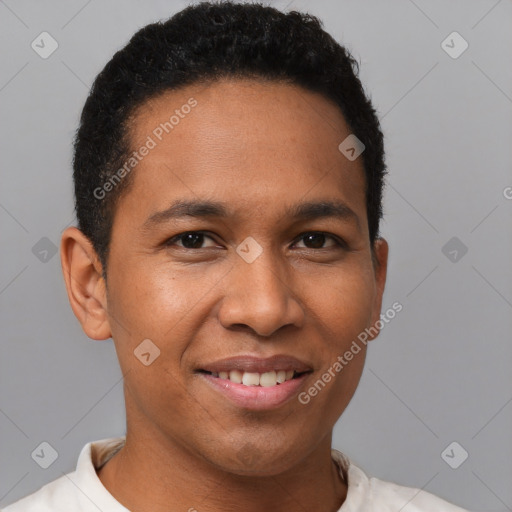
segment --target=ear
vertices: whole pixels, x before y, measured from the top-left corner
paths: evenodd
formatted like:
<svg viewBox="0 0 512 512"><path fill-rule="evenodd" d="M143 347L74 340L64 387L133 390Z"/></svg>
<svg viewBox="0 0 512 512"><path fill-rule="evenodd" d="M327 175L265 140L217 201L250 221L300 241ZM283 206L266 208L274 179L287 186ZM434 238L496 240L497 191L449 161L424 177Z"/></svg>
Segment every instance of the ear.
<svg viewBox="0 0 512 512"><path fill-rule="evenodd" d="M69 301L73 311L87 336L95 340L104 340L111 337L111 330L108 320L106 286L102 273L102 266L100 260L89 239L78 229L74 227L70 227L63 232L60 249L61 263Z"/></svg>
<svg viewBox="0 0 512 512"><path fill-rule="evenodd" d="M375 334L371 334L368 339L369 341L375 339L378 335L381 329L376 325L380 318L382 305L382 301L386 280L387 273L388 255L389 249L387 241L383 238L378 238L374 244L374 252L373 263L375 283L375 295L372 314L371 332L373 333L377 328L379 332Z"/></svg>

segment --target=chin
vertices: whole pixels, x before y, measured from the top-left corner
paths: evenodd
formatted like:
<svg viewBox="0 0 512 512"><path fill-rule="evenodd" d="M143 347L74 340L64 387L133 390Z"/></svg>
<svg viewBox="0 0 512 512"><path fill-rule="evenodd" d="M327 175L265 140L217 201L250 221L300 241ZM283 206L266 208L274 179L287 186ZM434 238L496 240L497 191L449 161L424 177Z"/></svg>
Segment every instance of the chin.
<svg viewBox="0 0 512 512"><path fill-rule="evenodd" d="M209 456L208 460L223 471L242 476L247 476L268 477L277 475L285 472L298 463L304 455L304 447L302 443L297 443L297 447L293 447L288 444L285 446L273 446L264 441L260 443L248 441L239 444L239 448L233 450L233 442L229 447L229 452L226 450L213 457L213 461Z"/></svg>

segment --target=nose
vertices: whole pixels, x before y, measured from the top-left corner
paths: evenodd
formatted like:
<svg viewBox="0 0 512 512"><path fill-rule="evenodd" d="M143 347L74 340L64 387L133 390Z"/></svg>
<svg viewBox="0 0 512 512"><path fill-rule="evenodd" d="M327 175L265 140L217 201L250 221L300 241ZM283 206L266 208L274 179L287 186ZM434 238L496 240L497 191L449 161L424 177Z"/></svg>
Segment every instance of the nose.
<svg viewBox="0 0 512 512"><path fill-rule="evenodd" d="M234 267L224 279L224 296L218 313L221 324L227 329L244 327L263 337L269 337L279 329L291 325L298 327L302 327L304 316L304 310L293 289L293 284L290 279L288 273L283 270L283 264L277 261L270 252L264 251L254 262L248 263L241 258L237 260Z"/></svg>

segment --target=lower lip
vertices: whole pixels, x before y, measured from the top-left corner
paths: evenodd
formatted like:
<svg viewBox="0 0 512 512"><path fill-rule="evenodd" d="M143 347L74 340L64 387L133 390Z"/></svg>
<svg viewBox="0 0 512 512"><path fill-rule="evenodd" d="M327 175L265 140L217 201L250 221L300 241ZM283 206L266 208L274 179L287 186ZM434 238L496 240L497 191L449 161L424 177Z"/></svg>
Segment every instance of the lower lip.
<svg viewBox="0 0 512 512"><path fill-rule="evenodd" d="M255 410L264 410L275 409L294 397L303 383L308 374L303 374L295 378L276 385L267 387L257 386L247 386L213 376L209 374L200 373L201 377L205 379L208 384L218 391L240 408Z"/></svg>

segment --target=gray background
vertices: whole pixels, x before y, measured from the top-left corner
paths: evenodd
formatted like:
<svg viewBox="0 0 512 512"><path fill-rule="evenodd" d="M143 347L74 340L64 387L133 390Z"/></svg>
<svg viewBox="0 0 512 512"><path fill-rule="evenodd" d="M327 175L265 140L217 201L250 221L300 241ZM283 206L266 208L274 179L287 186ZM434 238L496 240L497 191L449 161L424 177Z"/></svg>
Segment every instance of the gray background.
<svg viewBox="0 0 512 512"><path fill-rule="evenodd" d="M512 347L509 336L512 331L512 200L504 197L512 184L511 162L512 120L512 6L510 1L340 0L272 1L277 8L306 10L322 18L326 30L350 49L361 64L361 77L378 110L386 139L389 175L382 232L390 244L389 272L383 310L398 300L405 307L370 346L366 370L354 399L336 427L334 443L369 474L405 485L419 487L475 511L512 511ZM189 4L184 1L91 1L47 2L0 0L1 76L0 80L1 158L0 218L1 230L0 303L2 334L0 369L0 507L8 504L75 468L80 449L89 441L124 434L124 408L121 377L112 341L93 342L84 335L67 302L58 255L52 256L50 241L58 247L61 231L74 221L71 172L71 141L91 82L115 51L124 45L135 31L146 24L167 17ZM45 471L32 460L31 453L44 440L58 450L58 459ZM41 31L48 31L60 46L47 60L42 59L30 46ZM470 454L458 469L450 468L440 454L454 440ZM460 32L470 47L455 60L440 45L451 32ZM441 249L454 236L469 249L457 262L450 261ZM460 458L461 448L455 449L452 459Z"/></svg>

